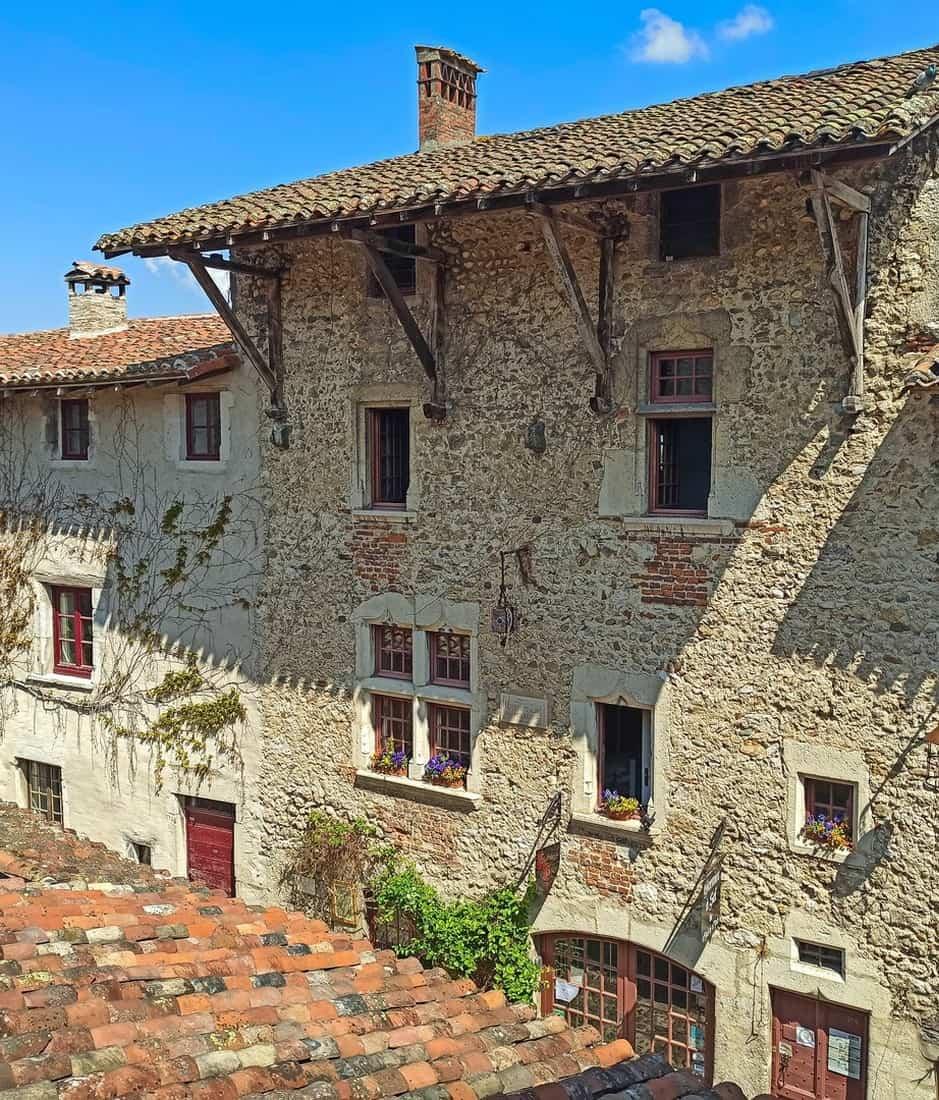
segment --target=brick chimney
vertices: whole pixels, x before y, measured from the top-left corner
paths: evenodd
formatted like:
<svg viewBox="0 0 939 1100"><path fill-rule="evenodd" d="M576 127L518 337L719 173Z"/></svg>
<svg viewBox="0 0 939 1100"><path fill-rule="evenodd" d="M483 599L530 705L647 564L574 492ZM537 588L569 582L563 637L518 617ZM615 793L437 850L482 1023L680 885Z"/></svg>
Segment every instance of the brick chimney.
<svg viewBox="0 0 939 1100"><path fill-rule="evenodd" d="M102 265L89 261L75 261L72 268L64 275L68 290L69 314L69 338L90 337L113 331L119 331L127 327L127 304L125 292L130 281L120 269Z"/></svg>
<svg viewBox="0 0 939 1100"><path fill-rule="evenodd" d="M471 60L451 50L439 47L417 46L419 113L419 135L420 149L430 151L444 146L472 141L476 133L476 76L485 71Z"/></svg>

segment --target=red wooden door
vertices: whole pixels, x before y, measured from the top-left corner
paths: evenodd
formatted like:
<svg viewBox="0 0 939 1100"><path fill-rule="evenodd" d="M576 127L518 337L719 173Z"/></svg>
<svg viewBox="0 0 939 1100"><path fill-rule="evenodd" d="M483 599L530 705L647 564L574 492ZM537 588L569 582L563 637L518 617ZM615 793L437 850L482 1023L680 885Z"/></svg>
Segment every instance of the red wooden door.
<svg viewBox="0 0 939 1100"><path fill-rule="evenodd" d="M813 998L777 990L772 990L773 1022L772 1095L780 1100L863 1100L866 1096L868 1021L865 1013Z"/></svg>
<svg viewBox="0 0 939 1100"><path fill-rule="evenodd" d="M235 889L234 864L234 832L235 810L233 805L204 799L188 798L186 804L187 866L189 878L214 888L222 889L228 896L233 896Z"/></svg>

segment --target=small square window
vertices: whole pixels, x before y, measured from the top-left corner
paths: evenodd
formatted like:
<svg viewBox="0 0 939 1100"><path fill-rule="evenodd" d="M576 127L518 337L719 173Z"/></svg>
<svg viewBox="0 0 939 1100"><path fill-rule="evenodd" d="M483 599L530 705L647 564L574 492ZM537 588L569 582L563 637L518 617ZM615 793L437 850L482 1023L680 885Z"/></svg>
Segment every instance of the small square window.
<svg viewBox="0 0 939 1100"><path fill-rule="evenodd" d="M410 414L408 408L372 408L367 410L368 441L369 501L371 508L406 508L408 490L410 482Z"/></svg>
<svg viewBox="0 0 939 1100"><path fill-rule="evenodd" d="M90 433L89 424L89 403L87 399L76 399L74 400L61 400L59 404L60 414L60 455L62 459L77 460L87 460L89 456Z"/></svg>
<svg viewBox="0 0 939 1100"><path fill-rule="evenodd" d="M795 943L799 962L811 966L830 971L840 977L845 978L845 957L843 949L830 947L796 939Z"/></svg>
<svg viewBox="0 0 939 1100"><path fill-rule="evenodd" d="M660 237L661 259L667 260L718 255L720 250L721 189L719 184L708 185L663 191L661 195L661 233Z"/></svg>
<svg viewBox="0 0 939 1100"><path fill-rule="evenodd" d="M430 635L431 683L469 688L470 683L470 655L471 649L470 636L448 632L437 632Z"/></svg>
<svg viewBox="0 0 939 1100"><path fill-rule="evenodd" d="M60 767L25 759L21 764L27 780L29 809L58 824L63 824L62 783L62 773Z"/></svg>
<svg viewBox="0 0 939 1100"><path fill-rule="evenodd" d="M650 513L706 516L711 486L712 436L712 417L674 417L653 420L650 425Z"/></svg>
<svg viewBox="0 0 939 1100"><path fill-rule="evenodd" d="M713 352L709 350L655 353L652 358L650 398L653 403L692 403L711 402L713 395Z"/></svg>
<svg viewBox="0 0 939 1100"><path fill-rule="evenodd" d="M416 290L416 259L412 256L402 255L391 252L380 253L394 280L396 286L406 295L413 295ZM382 230L378 235L390 240L409 245L415 245L415 225L405 225ZM367 296L371 298L385 298L385 293L370 268L368 274Z"/></svg>
<svg viewBox="0 0 939 1100"><path fill-rule="evenodd" d="M409 760L413 757L413 705L411 700L389 696L375 694L371 696L372 718L376 742L375 751L392 753L403 752Z"/></svg>
<svg viewBox="0 0 939 1100"><path fill-rule="evenodd" d="M854 814L855 788L853 784L839 782L826 779L806 778L804 781L806 817L823 815L828 820L833 820L844 824L848 838L852 840L854 833Z"/></svg>
<svg viewBox="0 0 939 1100"><path fill-rule="evenodd" d="M152 866L152 850L150 845L139 842L132 842L132 847L136 861L141 865Z"/></svg>
<svg viewBox="0 0 939 1100"><path fill-rule="evenodd" d="M93 670L94 658L92 604L91 589L70 587L52 586L50 590L53 622L53 672L89 678Z"/></svg>
<svg viewBox="0 0 939 1100"><path fill-rule="evenodd" d="M375 674L410 680L413 672L412 631L408 628L392 625L375 625L372 630L375 659Z"/></svg>
<svg viewBox="0 0 939 1100"><path fill-rule="evenodd" d="M220 457L221 429L220 395L215 392L211 393L187 394L185 398L186 408L186 460L209 461L218 461Z"/></svg>
<svg viewBox="0 0 939 1100"><path fill-rule="evenodd" d="M471 759L471 714L470 709L436 704L431 704L430 709L430 747L431 755L447 755L452 761L457 761L469 771Z"/></svg>

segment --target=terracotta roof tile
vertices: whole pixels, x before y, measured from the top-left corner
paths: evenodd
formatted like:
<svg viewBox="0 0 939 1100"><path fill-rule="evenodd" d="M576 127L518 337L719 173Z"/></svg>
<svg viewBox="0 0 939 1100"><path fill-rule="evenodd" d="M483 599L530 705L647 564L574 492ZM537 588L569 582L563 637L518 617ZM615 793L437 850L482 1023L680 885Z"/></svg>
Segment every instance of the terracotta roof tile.
<svg viewBox="0 0 939 1100"><path fill-rule="evenodd" d="M210 362L231 357L228 366L236 365L230 332L216 315L191 315L128 320L126 329L71 339L67 328L21 334L0 335L0 385L21 386L60 384L64 382L98 382L137 376L188 377L196 370L204 371Z"/></svg>
<svg viewBox="0 0 939 1100"><path fill-rule="evenodd" d="M469 143L406 155L291 183L186 210L102 236L95 247L111 254L148 246L161 246L341 217L376 213L436 202L589 181L605 181L653 171L709 166L838 143L859 144L907 138L939 112L939 83L910 97L913 81L931 63L939 62L939 45L891 57L853 63L829 70L785 77L616 114L522 132L480 137Z"/></svg>
<svg viewBox="0 0 939 1100"><path fill-rule="evenodd" d="M130 280L120 268L109 266L92 261L74 261L72 267L65 277L68 281L79 281L81 276L102 279L129 286Z"/></svg>

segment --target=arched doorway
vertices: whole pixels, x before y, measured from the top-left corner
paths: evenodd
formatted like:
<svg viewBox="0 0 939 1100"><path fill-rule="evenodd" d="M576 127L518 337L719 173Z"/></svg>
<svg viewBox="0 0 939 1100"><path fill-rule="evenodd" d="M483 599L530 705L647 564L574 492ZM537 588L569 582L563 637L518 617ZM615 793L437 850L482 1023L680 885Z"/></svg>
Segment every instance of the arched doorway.
<svg viewBox="0 0 939 1100"><path fill-rule="evenodd" d="M563 1015L572 1026L592 1024L606 1041L620 1036L628 1039L638 1054L660 1051L672 1065L692 1071L710 1083L713 1069L714 987L695 972L655 952L628 942L568 933L556 933L538 937L538 945L546 970L542 998L542 1012Z"/></svg>

